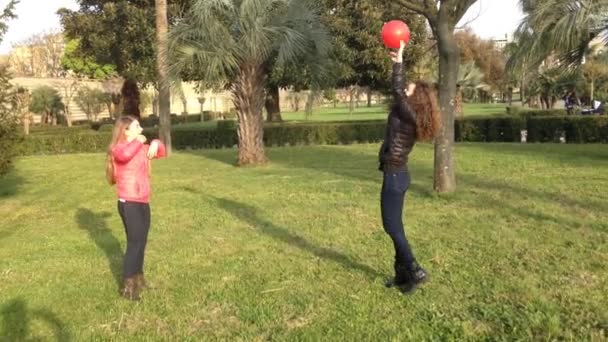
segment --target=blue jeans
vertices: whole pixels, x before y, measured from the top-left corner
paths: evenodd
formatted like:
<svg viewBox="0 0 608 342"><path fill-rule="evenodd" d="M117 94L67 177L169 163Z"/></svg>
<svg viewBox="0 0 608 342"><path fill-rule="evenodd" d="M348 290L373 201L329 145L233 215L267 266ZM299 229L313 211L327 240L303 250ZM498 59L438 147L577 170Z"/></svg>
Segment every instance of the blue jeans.
<svg viewBox="0 0 608 342"><path fill-rule="evenodd" d="M127 237L127 245L124 260L123 274L124 278L129 278L143 272L144 257L150 225L150 207L148 203L128 202L124 202L118 201L118 210L125 228L125 232Z"/></svg>
<svg viewBox="0 0 608 342"><path fill-rule="evenodd" d="M391 238L393 242L395 250L395 260L396 264L407 265L411 265L415 260L407 239L405 235L402 219L405 197L410 184L410 177L408 172L404 171L396 172L385 172L383 178L383 182L381 194L381 209L383 225L385 231Z"/></svg>

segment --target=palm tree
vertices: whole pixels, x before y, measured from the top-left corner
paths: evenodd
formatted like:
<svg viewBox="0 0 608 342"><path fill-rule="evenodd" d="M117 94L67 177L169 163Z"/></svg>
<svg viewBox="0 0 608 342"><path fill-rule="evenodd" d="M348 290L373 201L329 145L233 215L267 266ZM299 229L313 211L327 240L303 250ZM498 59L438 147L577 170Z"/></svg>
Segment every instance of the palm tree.
<svg viewBox="0 0 608 342"><path fill-rule="evenodd" d="M313 5L314 1L302 0L194 0L190 11L172 31L170 38L170 56L172 75L176 76L187 68L199 69L206 77L205 82L223 81L230 87L239 122L238 129L239 152L238 165L261 164L266 162L263 141L263 117L262 112L265 101L265 88L267 84L269 65L276 61L276 66L288 66L306 53L318 56L309 60L318 62L309 66L312 73L321 77L324 71L324 65L330 44L330 39Z"/></svg>
<svg viewBox="0 0 608 342"><path fill-rule="evenodd" d="M168 72L167 57L167 41L168 27L167 4L167 0L156 0L155 4L156 14L156 54L157 72L159 91L159 115L160 121L159 134L161 139L165 145L167 154L171 154L171 133L170 84Z"/></svg>
<svg viewBox="0 0 608 342"><path fill-rule="evenodd" d="M580 65L582 60L589 52L591 48L590 44L593 40L600 39L605 44L608 40L608 0L519 0L525 15L514 36L518 42L518 48L513 55L509 63L512 66L526 61L526 65L530 68L536 68L544 62L549 56L556 56L563 66L570 67Z"/></svg>

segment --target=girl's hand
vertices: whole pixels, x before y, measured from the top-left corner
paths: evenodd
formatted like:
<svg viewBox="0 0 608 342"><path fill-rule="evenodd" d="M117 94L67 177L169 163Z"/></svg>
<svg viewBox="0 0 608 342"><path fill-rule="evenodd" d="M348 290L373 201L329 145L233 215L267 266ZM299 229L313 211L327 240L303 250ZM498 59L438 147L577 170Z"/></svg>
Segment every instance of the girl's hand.
<svg viewBox="0 0 608 342"><path fill-rule="evenodd" d="M404 41L402 40L400 43L400 48L395 52L396 51L391 51L390 53L390 57L393 62L396 63L402 63L403 61L403 52L406 45Z"/></svg>
<svg viewBox="0 0 608 342"><path fill-rule="evenodd" d="M150 146L147 153L147 157L150 159L152 159L156 157L157 156L158 146L158 141L153 141L150 145Z"/></svg>

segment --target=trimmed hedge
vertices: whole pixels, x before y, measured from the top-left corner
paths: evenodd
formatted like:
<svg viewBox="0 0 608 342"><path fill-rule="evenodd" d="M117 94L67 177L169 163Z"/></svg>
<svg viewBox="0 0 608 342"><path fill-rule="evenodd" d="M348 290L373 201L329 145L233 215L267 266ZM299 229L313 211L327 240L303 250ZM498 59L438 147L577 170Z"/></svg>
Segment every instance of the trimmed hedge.
<svg viewBox="0 0 608 342"><path fill-rule="evenodd" d="M528 141L533 142L560 142L560 137L564 137L567 143L608 143L608 117L600 116L565 116L561 117L536 117L527 119Z"/></svg>
<svg viewBox="0 0 608 342"><path fill-rule="evenodd" d="M91 133L82 134L74 132L69 134L51 135L32 135L25 138L18 149L21 155L42 154L82 153L87 152L100 152L105 151L111 138L111 133L99 133L95 132Z"/></svg>
<svg viewBox="0 0 608 342"><path fill-rule="evenodd" d="M527 142L559 142L562 135L570 143L608 143L608 117L588 116L551 116L549 117L532 117L527 120L521 117L498 117L457 119L455 123L455 139L460 142L519 142L521 130L528 130ZM362 121L362 122L282 124L271 123L264 126L264 141L266 146L285 146L321 144L341 144L379 142L385 137L385 121ZM111 132L74 130L69 134L44 134L28 136L20 146L19 152L23 155L32 154L50 154L84 152L101 152L105 150L110 139ZM202 127L179 128L172 131L172 144L175 149L223 148L236 146L238 142L236 129L238 124L233 120L217 121L217 129ZM144 132L149 139L158 138L158 129L148 127Z"/></svg>
<svg viewBox="0 0 608 342"><path fill-rule="evenodd" d="M520 141L520 131L526 127L526 120L520 117L490 117L484 118L480 117L474 118L457 119L455 123L455 140L460 142L464 141L473 142L516 142Z"/></svg>
<svg viewBox="0 0 608 342"><path fill-rule="evenodd" d="M22 135L19 133L17 124L8 117L6 118L0 117L0 176L2 176L10 171L14 157L19 154L19 149L22 139Z"/></svg>
<svg viewBox="0 0 608 342"><path fill-rule="evenodd" d="M199 114L179 115L175 114L171 114L171 124L190 123L201 122L201 115ZM236 112L221 113L219 112L217 113L209 111L203 111L203 117L204 121L211 121L216 120L221 117L228 120L236 119ZM151 115L140 120L142 127L154 127L159 125L159 117L155 115Z"/></svg>
<svg viewBox="0 0 608 342"><path fill-rule="evenodd" d="M519 116L525 118L535 117L542 116L563 116L567 115L567 111L564 109L550 109L546 110L534 109L529 109L516 106L510 106L512 107L506 106L506 113L511 116Z"/></svg>

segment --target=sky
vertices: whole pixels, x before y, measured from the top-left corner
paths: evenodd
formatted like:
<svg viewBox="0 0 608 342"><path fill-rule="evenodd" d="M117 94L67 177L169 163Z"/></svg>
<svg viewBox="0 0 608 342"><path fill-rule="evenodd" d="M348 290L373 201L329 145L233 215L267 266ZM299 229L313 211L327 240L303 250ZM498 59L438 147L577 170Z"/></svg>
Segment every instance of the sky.
<svg viewBox="0 0 608 342"><path fill-rule="evenodd" d="M7 54L15 43L21 42L35 34L60 29L59 17L55 14L59 8L66 7L72 9L78 8L75 0L21 0L16 9L17 18L9 23L9 29L0 47L0 54ZM505 34L511 35L519 23L523 15L518 5L518 0L478 0L465 15L460 24L463 25L473 19L468 25L476 34L483 38L504 38ZM7 4L9 0L0 0L0 11Z"/></svg>

